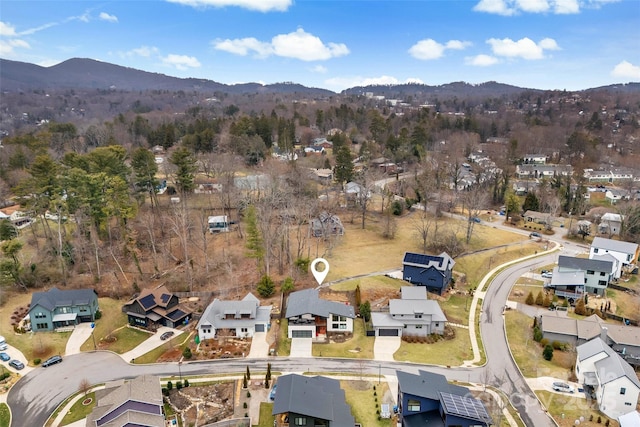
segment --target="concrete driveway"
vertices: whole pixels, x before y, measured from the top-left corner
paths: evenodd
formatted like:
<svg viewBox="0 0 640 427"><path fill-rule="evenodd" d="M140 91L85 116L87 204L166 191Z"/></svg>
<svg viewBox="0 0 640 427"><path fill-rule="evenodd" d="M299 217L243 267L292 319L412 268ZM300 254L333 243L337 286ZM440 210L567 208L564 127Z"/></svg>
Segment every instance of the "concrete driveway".
<svg viewBox="0 0 640 427"><path fill-rule="evenodd" d="M66 346L65 355L77 354L81 352L80 348L85 341L91 337L91 333L93 332L93 328L91 328L91 323L79 323L74 329L70 337L69 338Z"/></svg>
<svg viewBox="0 0 640 427"><path fill-rule="evenodd" d="M9 365L9 361L4 362L0 362L3 367L12 372L17 373L23 376L26 375L34 369L34 367L28 366L28 362L27 358L23 355L21 351L14 347L9 344L7 349L2 351L2 352L6 353L10 356L12 360L15 359L20 361L26 366L21 370L17 370Z"/></svg>
<svg viewBox="0 0 640 427"><path fill-rule="evenodd" d="M158 347L169 342L170 340L183 333L183 331L167 327L160 327L155 334L151 336L146 340L133 349L127 352L122 354L121 356L125 362L131 362L131 360L141 356ZM167 340L161 340L160 338L162 334L169 331L173 331L174 335Z"/></svg>
<svg viewBox="0 0 640 427"><path fill-rule="evenodd" d="M312 357L312 338L292 338L291 344L291 348L290 357Z"/></svg>
<svg viewBox="0 0 640 427"><path fill-rule="evenodd" d="M252 339L251 344L250 350L247 358L263 358L268 356L269 349L269 345L266 340L267 336L267 332L255 332Z"/></svg>
<svg viewBox="0 0 640 427"><path fill-rule="evenodd" d="M382 361L394 361L394 353L399 349L401 342L401 337L379 337L375 337L374 346L374 359Z"/></svg>

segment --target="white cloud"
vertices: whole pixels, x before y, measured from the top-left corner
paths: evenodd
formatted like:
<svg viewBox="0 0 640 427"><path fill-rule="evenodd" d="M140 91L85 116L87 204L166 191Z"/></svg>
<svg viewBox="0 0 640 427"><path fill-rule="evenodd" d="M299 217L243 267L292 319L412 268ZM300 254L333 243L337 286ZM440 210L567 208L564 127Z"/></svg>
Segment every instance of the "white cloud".
<svg viewBox="0 0 640 427"><path fill-rule="evenodd" d="M512 7L509 6L505 0L480 0L478 4L473 8L474 11L483 12L501 15L506 16L510 16L515 14L516 10Z"/></svg>
<svg viewBox="0 0 640 427"><path fill-rule="evenodd" d="M113 15L111 15L105 12L101 12L99 15L99 19L109 22L113 23L117 23L119 21L118 20L117 16Z"/></svg>
<svg viewBox="0 0 640 427"><path fill-rule="evenodd" d="M279 56L298 59L305 61L327 60L334 57L344 56L350 53L346 45L337 43L323 43L320 38L304 31L301 27L293 33L277 35L273 38L271 43L275 54Z"/></svg>
<svg viewBox="0 0 640 427"><path fill-rule="evenodd" d="M201 66L200 62L195 57L183 55L170 54L161 58L162 62L166 65L172 66L182 71L188 70L190 68L197 68Z"/></svg>
<svg viewBox="0 0 640 427"><path fill-rule="evenodd" d="M16 35L15 28L11 25L2 21L0 21L0 36L14 36Z"/></svg>
<svg viewBox="0 0 640 427"><path fill-rule="evenodd" d="M634 65L625 60L616 65L611 72L612 77L632 79L630 80L634 81L640 81L640 66Z"/></svg>
<svg viewBox="0 0 640 427"><path fill-rule="evenodd" d="M324 74L328 72L328 70L325 66L321 65L316 65L309 70L312 72L317 73Z"/></svg>
<svg viewBox="0 0 640 427"><path fill-rule="evenodd" d="M442 44L432 39L424 39L413 45L408 51L410 55L417 59L424 60L431 60L441 58L447 49L458 50L462 50L471 45L471 43L466 41L452 40Z"/></svg>
<svg viewBox="0 0 640 427"><path fill-rule="evenodd" d="M245 56L252 52L254 52L257 57L263 58L273 54L273 49L269 43L262 42L252 37L249 38L217 40L212 42L212 44L215 49L224 51L241 56Z"/></svg>
<svg viewBox="0 0 640 427"><path fill-rule="evenodd" d="M523 13L542 13L565 14L576 14L580 13L581 8L589 8L596 9L605 4L621 1L622 0L480 0L473 8L474 11L496 14L506 16L511 16Z"/></svg>
<svg viewBox="0 0 640 427"><path fill-rule="evenodd" d="M554 5L554 12L557 14L576 14L580 12L580 6L577 0L555 0Z"/></svg>
<svg viewBox="0 0 640 427"><path fill-rule="evenodd" d="M493 65L499 62L498 58L489 55L481 54L479 55L465 58L465 63L468 65L484 67Z"/></svg>
<svg viewBox="0 0 640 427"><path fill-rule="evenodd" d="M224 7L238 7L261 12L278 11L286 11L292 4L292 0L167 0L167 1L181 4L197 8L215 7L219 8Z"/></svg>
<svg viewBox="0 0 640 427"><path fill-rule="evenodd" d="M550 8L549 2L546 0L517 0L517 5L523 12L536 13L540 13L547 12Z"/></svg>
<svg viewBox="0 0 640 427"><path fill-rule="evenodd" d="M27 49L31 48L30 47L29 43L23 40L19 39L9 39L0 44L0 55L9 56L15 54L15 48Z"/></svg>
<svg viewBox="0 0 640 427"><path fill-rule="evenodd" d="M273 55L290 58L298 59L304 61L313 61L324 60L349 54L350 52L346 45L341 43L325 43L318 37L306 32L301 28L294 32L286 34L275 35L270 42L263 42L253 38L217 40L212 42L213 48L238 55L245 56L253 52L258 57L264 58Z"/></svg>
<svg viewBox="0 0 640 427"><path fill-rule="evenodd" d="M528 38L523 38L517 41L514 41L508 38L502 39L496 39L493 38L486 41L492 48L493 54L497 56L501 56L513 58L520 58L528 60L536 60L544 58L544 50L556 50L560 49L554 39L546 38L536 44L534 41Z"/></svg>

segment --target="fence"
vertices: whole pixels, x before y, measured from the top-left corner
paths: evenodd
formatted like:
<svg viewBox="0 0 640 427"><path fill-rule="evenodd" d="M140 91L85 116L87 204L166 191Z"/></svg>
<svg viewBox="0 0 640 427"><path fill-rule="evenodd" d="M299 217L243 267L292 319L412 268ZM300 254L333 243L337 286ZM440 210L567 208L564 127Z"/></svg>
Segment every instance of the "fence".
<svg viewBox="0 0 640 427"><path fill-rule="evenodd" d="M616 290L618 290L628 292L634 294L636 294L637 293L633 290L623 286L612 283L609 283L607 287Z"/></svg>

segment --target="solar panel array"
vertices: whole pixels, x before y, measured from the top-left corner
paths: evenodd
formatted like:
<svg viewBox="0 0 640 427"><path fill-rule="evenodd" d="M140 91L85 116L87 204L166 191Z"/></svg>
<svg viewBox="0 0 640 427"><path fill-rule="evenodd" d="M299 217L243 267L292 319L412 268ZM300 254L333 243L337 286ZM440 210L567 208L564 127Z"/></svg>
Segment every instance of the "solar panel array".
<svg viewBox="0 0 640 427"><path fill-rule="evenodd" d="M409 263L420 264L425 264L429 261L427 256L423 254L411 253L407 253L406 252L404 261Z"/></svg>
<svg viewBox="0 0 640 427"><path fill-rule="evenodd" d="M148 309L156 305L155 299L153 294L150 294L146 296L139 300L140 304L142 305L144 309Z"/></svg>
<svg viewBox="0 0 640 427"><path fill-rule="evenodd" d="M161 296L161 301L165 304L170 300L171 296L170 294L164 294L164 292Z"/></svg>
<svg viewBox="0 0 640 427"><path fill-rule="evenodd" d="M491 419L486 410L483 403L477 399L465 397L442 392L440 394L442 403L447 414L458 416L470 419L482 421L488 424L491 423Z"/></svg>
<svg viewBox="0 0 640 427"><path fill-rule="evenodd" d="M168 315L169 318L174 321L179 319L185 315L185 314L183 311L179 310L175 310L175 311L169 314Z"/></svg>

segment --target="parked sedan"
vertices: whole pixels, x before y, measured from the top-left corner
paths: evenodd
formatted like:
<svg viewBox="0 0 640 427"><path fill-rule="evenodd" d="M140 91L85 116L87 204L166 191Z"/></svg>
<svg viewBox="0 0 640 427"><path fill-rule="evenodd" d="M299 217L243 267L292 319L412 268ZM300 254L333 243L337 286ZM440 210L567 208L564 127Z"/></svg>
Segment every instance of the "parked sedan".
<svg viewBox="0 0 640 427"><path fill-rule="evenodd" d="M574 393L574 388L570 385L566 383L560 382L554 382L552 386L553 390L561 392Z"/></svg>
<svg viewBox="0 0 640 427"><path fill-rule="evenodd" d="M9 364L10 366L18 370L22 370L25 366L21 361L14 359L9 362Z"/></svg>
<svg viewBox="0 0 640 427"><path fill-rule="evenodd" d="M166 340L175 334L174 333L173 331L168 331L164 333L160 336L161 341L162 340Z"/></svg>
<svg viewBox="0 0 640 427"><path fill-rule="evenodd" d="M5 352L1 352L0 355L0 359L3 361L8 361L10 360L10 356L6 353Z"/></svg>
<svg viewBox="0 0 640 427"><path fill-rule="evenodd" d="M548 271L547 272L543 272L541 275L542 279L543 278L551 279L552 277L552 272Z"/></svg>

